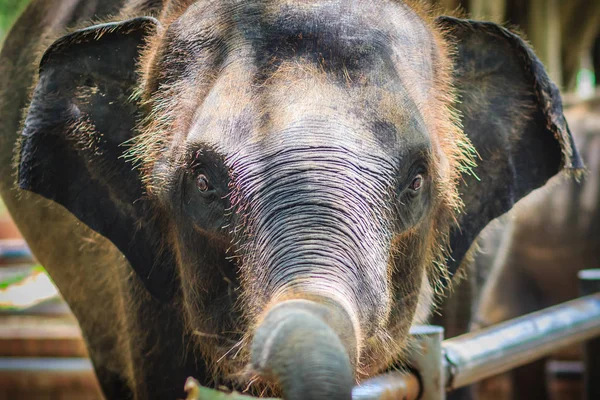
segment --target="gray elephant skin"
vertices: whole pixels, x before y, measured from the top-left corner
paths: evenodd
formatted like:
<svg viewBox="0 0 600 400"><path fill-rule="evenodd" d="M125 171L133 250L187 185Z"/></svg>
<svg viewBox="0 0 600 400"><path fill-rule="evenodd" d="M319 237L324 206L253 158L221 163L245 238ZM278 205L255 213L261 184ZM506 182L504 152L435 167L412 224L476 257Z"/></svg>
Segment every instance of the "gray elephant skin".
<svg viewBox="0 0 600 400"><path fill-rule="evenodd" d="M1 54L1 194L36 257L46 267L79 321L103 392L110 399L178 398L188 375L211 387L224 386L257 394L279 394L288 399L349 399L353 384L401 363L410 325L425 320L481 230L521 198L563 169L577 172L582 166L563 115L560 95L530 48L516 35L498 25L435 15L429 10L397 1L178 0L128 1L33 0L8 36Z"/></svg>

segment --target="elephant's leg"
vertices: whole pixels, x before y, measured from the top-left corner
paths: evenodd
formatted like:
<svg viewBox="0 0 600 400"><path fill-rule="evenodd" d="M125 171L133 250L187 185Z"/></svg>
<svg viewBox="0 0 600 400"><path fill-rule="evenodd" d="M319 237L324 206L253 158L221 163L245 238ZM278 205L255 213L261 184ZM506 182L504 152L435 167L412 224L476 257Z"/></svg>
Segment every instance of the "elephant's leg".
<svg viewBox="0 0 600 400"><path fill-rule="evenodd" d="M474 272L470 270L465 272L467 277L461 279L454 285L453 290L444 301L441 306L441 314L435 314L430 321L431 324L443 326L445 338L449 338L461 335L467 333L471 322L473 298L473 286L475 282ZM452 391L448 395L448 400L469 400L472 398L470 386Z"/></svg>
<svg viewBox="0 0 600 400"><path fill-rule="evenodd" d="M515 369L511 373L511 377L513 388L513 399L518 400L525 400L538 399L540 400L549 399L549 395L546 376L546 366L547 358L541 359Z"/></svg>
<svg viewBox="0 0 600 400"><path fill-rule="evenodd" d="M439 314L436 314L431 317L430 323L434 325L444 326L444 334L445 338L451 338L468 332L471 321L473 296L473 276L469 273L467 277L459 280L454 286L452 292L446 297L441 305Z"/></svg>
<svg viewBox="0 0 600 400"><path fill-rule="evenodd" d="M120 375L108 369L104 365L99 365L94 367L97 378L99 382L102 382L102 389L103 393L107 399L119 399L128 400L133 398L130 387L124 378Z"/></svg>
<svg viewBox="0 0 600 400"><path fill-rule="evenodd" d="M481 300L476 311L475 319L472 328L478 329L497 324L540 309L542 305L538 288L527 272L527 267L521 263L518 253L514 248L519 245L513 242L514 234L514 227L513 223L508 223L502 239L489 277L482 291ZM476 386L477 397L481 399L547 399L547 394L545 374L545 359L533 364L519 368L505 375L489 378ZM536 395L531 397L531 392Z"/></svg>
<svg viewBox="0 0 600 400"><path fill-rule="evenodd" d="M513 243L514 233L514 223L508 223L505 230L489 276L481 294L481 298L476 311L472 330L500 323L537 310L542 306L536 284L531 279L527 271L527 267L522 264L517 251L518 244Z"/></svg>

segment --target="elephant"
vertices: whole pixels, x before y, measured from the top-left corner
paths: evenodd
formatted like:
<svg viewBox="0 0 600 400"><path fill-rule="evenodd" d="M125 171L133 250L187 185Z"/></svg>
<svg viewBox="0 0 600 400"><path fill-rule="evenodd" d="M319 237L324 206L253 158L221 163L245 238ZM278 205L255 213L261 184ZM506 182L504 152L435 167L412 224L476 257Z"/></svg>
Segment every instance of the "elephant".
<svg viewBox="0 0 600 400"><path fill-rule="evenodd" d="M586 175L580 180L559 175L551 179L546 185L527 196L507 214L493 231L483 230L488 234L481 238L488 254L476 255L475 260L477 268L484 269L486 263L490 266L475 312L472 330L492 325L577 298L579 294L578 270L600 268L600 214L598 204L598 192L600 173L600 96L581 102L568 108L565 113L571 127L575 141L587 166ZM550 398L546 385L545 368L546 358L515 370L511 375L513 398ZM559 351L560 358L576 359L581 357L579 346ZM491 397L484 389L480 389L481 398Z"/></svg>
<svg viewBox="0 0 600 400"><path fill-rule="evenodd" d="M293 399L350 399L353 385L403 362L411 325L425 321L469 253L473 241L488 222L509 210L518 200L564 169L576 175L583 166L563 115L561 96L530 47L517 35L499 25L443 15L419 5L400 1L326 0L104 0L33 0L12 29L0 54L1 104L1 195L35 256L46 268L79 321L103 394L110 399L177 398L188 376L195 376L201 384Z"/></svg>

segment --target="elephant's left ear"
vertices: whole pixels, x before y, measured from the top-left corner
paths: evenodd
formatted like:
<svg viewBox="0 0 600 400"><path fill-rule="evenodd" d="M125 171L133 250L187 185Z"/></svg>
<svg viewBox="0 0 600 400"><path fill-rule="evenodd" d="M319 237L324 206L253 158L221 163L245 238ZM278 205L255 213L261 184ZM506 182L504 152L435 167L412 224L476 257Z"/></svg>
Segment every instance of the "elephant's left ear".
<svg viewBox="0 0 600 400"><path fill-rule="evenodd" d="M508 211L520 199L535 189L542 186L553 176L564 168L578 172L583 166L563 114L561 97L557 88L550 80L542 64L527 44L519 37L505 28L489 22L478 22L447 17L441 17L436 21L445 34L449 45L455 48L454 59L454 85L458 93L458 102L455 106L461 113L463 127L480 157L473 175L464 175L459 190L465 206L464 213L459 216L459 225L454 228L450 236L451 256L449 267L451 273L455 272L480 231L493 219Z"/></svg>
<svg viewBox="0 0 600 400"><path fill-rule="evenodd" d="M142 176L124 157L124 144L136 135L135 125L142 115L138 101L132 100L138 80L138 63L144 42L157 31L159 24L155 19L143 17L120 22L98 25L71 33L53 43L46 51L41 61L37 86L34 91L22 133L18 180L20 188L34 192L63 206L85 224L111 241L121 250L148 290L157 298L166 300L170 297L173 281L173 272L168 268L173 257L164 248L164 241L156 227L150 203L144 199Z"/></svg>

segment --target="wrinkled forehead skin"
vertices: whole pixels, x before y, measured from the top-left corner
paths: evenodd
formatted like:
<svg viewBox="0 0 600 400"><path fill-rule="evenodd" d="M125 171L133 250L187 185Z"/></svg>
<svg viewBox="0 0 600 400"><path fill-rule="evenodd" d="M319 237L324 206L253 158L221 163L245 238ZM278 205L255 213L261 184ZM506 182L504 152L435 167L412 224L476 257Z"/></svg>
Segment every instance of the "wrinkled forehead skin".
<svg viewBox="0 0 600 400"><path fill-rule="evenodd" d="M160 149L161 156L184 157L198 148L209 147L226 156L239 155L258 146L265 149L288 145L301 146L342 146L358 153L367 153L400 160L414 151L428 152L431 146L439 157L437 138L430 136L432 122L424 111L431 100L438 49L427 25L406 4L383 1L201 1L193 3L167 19L163 32L149 45L145 92L161 115L160 128L174 139Z"/></svg>

